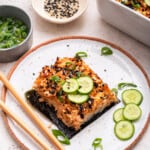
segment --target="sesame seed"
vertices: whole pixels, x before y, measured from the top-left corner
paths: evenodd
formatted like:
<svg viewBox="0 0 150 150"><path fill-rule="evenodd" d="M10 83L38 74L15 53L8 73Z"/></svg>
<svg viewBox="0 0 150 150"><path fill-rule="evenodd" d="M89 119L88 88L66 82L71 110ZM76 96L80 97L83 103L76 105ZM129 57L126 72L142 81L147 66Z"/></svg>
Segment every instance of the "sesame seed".
<svg viewBox="0 0 150 150"><path fill-rule="evenodd" d="M49 15L59 19L67 18L71 17L76 13L78 12L79 8L79 1L77 0L45 0L44 3L44 9L47 13L48 12Z"/></svg>

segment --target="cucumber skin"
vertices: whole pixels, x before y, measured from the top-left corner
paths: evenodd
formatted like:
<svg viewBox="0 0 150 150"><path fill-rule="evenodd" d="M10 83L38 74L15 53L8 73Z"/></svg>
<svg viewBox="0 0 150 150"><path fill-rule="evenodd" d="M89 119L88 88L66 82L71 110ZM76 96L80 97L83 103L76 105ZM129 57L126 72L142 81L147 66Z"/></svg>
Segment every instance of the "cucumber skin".
<svg viewBox="0 0 150 150"><path fill-rule="evenodd" d="M118 110L119 112L122 108L122 110L123 111L124 107L120 108L118 108L118 109L114 111L113 115L113 119L116 124L118 122L126 119L124 118L123 113L122 111L122 118L122 119L118 121L115 119L115 112L116 114Z"/></svg>
<svg viewBox="0 0 150 150"><path fill-rule="evenodd" d="M94 84L92 79L88 76L83 76L85 77L81 77L77 79L79 85L80 87L80 81L79 80L83 78L87 78L87 79L91 80L92 85L90 89L88 91L84 92L82 90L78 89L78 92L81 94L89 94L93 89Z"/></svg>
<svg viewBox="0 0 150 150"><path fill-rule="evenodd" d="M128 103L127 103L123 95L124 95L125 92L130 91L135 91L139 93L141 97L141 98L138 103L135 103L136 105L140 105L142 103L143 99L143 95L139 90L135 89L126 89L128 90L124 90L122 94L122 99L125 105L130 104ZM131 103L131 102L130 101L130 103ZM133 103L133 102L132 101L132 103Z"/></svg>
<svg viewBox="0 0 150 150"><path fill-rule="evenodd" d="M117 138L124 141L128 140L132 138L135 132L135 128L133 123L130 121L126 120L123 120L119 121L119 122L115 124L114 128L114 132ZM133 129L132 133L129 137L125 138L123 138L119 136L118 135L116 131L116 128L118 123L123 122L121 121L125 121L131 124L132 125L132 129Z"/></svg>
<svg viewBox="0 0 150 150"><path fill-rule="evenodd" d="M77 104L81 104L87 101L89 97L88 95L82 95L87 97L85 98L87 99L81 100L83 101L79 101L73 100L69 98L71 95L72 94L68 94L68 99L72 102ZM82 96L81 93L80 95Z"/></svg>
<svg viewBox="0 0 150 150"><path fill-rule="evenodd" d="M126 120L131 121L136 121L140 119L142 115L142 111L140 107L137 105L133 103L129 103L131 104L127 104L124 109L125 111L125 109L128 105L133 104L138 107L140 111L140 114L137 118L133 119L129 119L126 115L125 117L124 112L123 110L123 115Z"/></svg>
<svg viewBox="0 0 150 150"><path fill-rule="evenodd" d="M78 83L76 79L71 78L67 80L65 80L67 81L63 84L62 88L64 92L68 93L69 94L73 93L77 91L79 87ZM66 84L66 82L68 82L70 80L71 80L75 82L76 82L77 88L75 90L71 91L67 91L65 86Z"/></svg>

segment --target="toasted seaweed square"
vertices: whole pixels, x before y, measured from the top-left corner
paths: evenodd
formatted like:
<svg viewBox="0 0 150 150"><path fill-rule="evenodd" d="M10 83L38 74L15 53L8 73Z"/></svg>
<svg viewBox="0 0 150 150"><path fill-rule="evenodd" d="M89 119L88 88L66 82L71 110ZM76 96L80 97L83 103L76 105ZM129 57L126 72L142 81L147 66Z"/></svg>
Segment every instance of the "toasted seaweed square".
<svg viewBox="0 0 150 150"><path fill-rule="evenodd" d="M34 90L30 90L28 91L27 91L25 95L27 100L28 100L29 103L41 112L55 124L59 130L60 130L70 139L75 135L82 130L91 123L97 119L104 113L108 110L113 106L118 103L119 101L116 103L115 102L111 104L111 105L107 107L101 112L99 112L96 114L89 120L82 125L81 126L80 130L76 131L75 129L68 127L59 119L58 118L56 114L56 112L53 106L51 106L45 102L39 102L40 95L39 97L38 93Z"/></svg>

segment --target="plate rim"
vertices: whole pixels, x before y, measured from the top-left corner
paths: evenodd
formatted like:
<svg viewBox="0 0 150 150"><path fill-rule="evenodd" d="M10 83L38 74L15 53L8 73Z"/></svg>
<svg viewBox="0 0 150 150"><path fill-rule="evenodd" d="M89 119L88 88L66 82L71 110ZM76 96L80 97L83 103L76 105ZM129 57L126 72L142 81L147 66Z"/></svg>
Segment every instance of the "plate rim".
<svg viewBox="0 0 150 150"><path fill-rule="evenodd" d="M29 50L15 62L16 63L12 66L7 75L9 81L14 72L17 68L20 63L29 55L35 51L39 48L44 46L50 44L60 41L65 40L74 40L72 39L87 40L94 41L102 43L109 45L117 50L121 52L125 55L140 69L143 74L144 75L150 89L150 80L147 73L146 72L141 64L130 54L122 48L119 46L113 43L103 39L95 37L89 36L82 36L78 35L80 36L67 36L55 38L48 40L39 44L38 44ZM17 136L15 134L11 128L9 124L7 115L3 112L2 115L2 119L3 117L4 122L9 133L12 137L23 150L29 150L25 144L21 142ZM143 136L147 129L149 125L150 121L150 111L147 118L147 119L142 130L132 143L126 146L125 150L131 150L138 142ZM3 86L2 88L1 97L4 102L6 101L6 95L7 89Z"/></svg>

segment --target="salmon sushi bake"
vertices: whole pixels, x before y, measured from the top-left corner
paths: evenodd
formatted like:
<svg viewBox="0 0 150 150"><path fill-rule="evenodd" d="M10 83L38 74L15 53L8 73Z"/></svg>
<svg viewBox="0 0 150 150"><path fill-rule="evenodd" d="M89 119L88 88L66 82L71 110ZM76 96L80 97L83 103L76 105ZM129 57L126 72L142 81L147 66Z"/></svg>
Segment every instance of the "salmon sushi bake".
<svg viewBox="0 0 150 150"><path fill-rule="evenodd" d="M58 56L54 64L50 66L44 66L35 81L33 85L32 90L27 91L26 96L27 100L34 106L52 120L52 121L64 134L70 138L96 119L103 113L115 104L119 102L114 92L111 91L107 84L103 82L101 78L79 57L67 58L69 57L60 58Z"/></svg>

